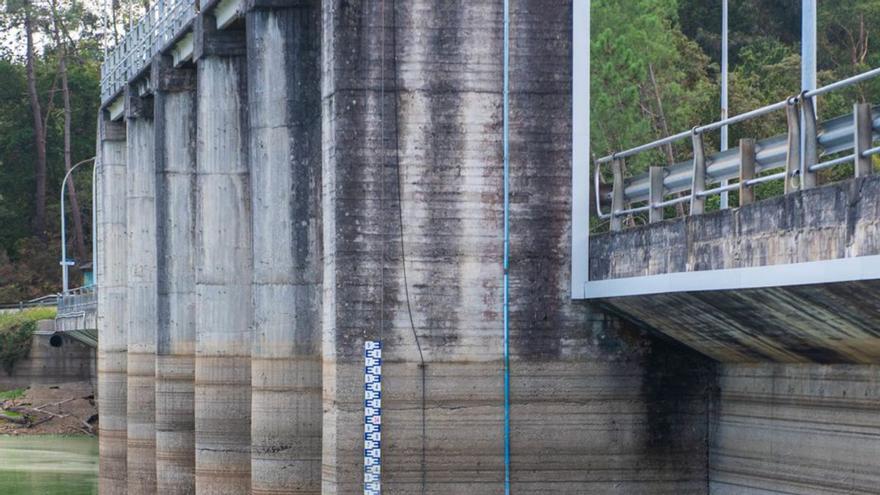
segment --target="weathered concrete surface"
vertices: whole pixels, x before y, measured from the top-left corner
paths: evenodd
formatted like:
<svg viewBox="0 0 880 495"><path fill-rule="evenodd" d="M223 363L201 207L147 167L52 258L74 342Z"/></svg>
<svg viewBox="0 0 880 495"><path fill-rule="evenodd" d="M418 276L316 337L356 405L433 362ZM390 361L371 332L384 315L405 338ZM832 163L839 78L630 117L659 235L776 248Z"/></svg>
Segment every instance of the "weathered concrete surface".
<svg viewBox="0 0 880 495"><path fill-rule="evenodd" d="M156 452L157 492L164 494L187 494L195 492L195 437L194 424L195 330L196 310L194 248L195 228L195 150L196 142L194 74L191 69L170 71L161 60L153 66L158 75L173 73L178 80L177 85L170 85L169 77L163 77L164 85L157 85L155 100L158 219L158 328L156 374Z"/></svg>
<svg viewBox="0 0 880 495"><path fill-rule="evenodd" d="M66 336L60 336L63 344L59 347L51 346L49 341L53 334L47 331L46 333L36 333L31 340L31 348L28 357L16 362L11 372L0 371L0 390L7 390L39 384L52 384L85 381L95 381L94 371L96 358L96 352L94 348L87 346ZM50 327L54 325L54 320L44 320L40 324L46 324Z"/></svg>
<svg viewBox="0 0 880 495"><path fill-rule="evenodd" d="M764 200L748 206L651 224L618 232L592 236L590 250L591 255L590 278L594 280L678 272L763 266L880 254L880 176L869 176L839 182Z"/></svg>
<svg viewBox="0 0 880 495"><path fill-rule="evenodd" d="M501 314L502 182L501 173L502 3L430 1L392 2L323 1L324 372L323 493L353 493L362 487L363 339L381 339L385 346L383 401L383 490L393 493L500 493L503 479ZM703 358L656 342L594 308L571 303L568 292L570 165L570 2L513 1L512 112L512 408L513 490L518 493L703 494L707 492L706 403L709 365ZM426 366L420 366L420 346Z"/></svg>
<svg viewBox="0 0 880 495"><path fill-rule="evenodd" d="M299 8L254 11L247 13L248 50L249 160L251 167L254 267L254 335L251 365L251 494L293 493L298 494L321 494L322 367L321 360L321 142L319 61L320 25L319 2L302 2Z"/></svg>
<svg viewBox="0 0 880 495"><path fill-rule="evenodd" d="M97 189L98 195L97 212L98 250L96 272L101 285L98 294L98 328L99 332L98 367L99 452L99 492L106 495L125 494L127 489L127 334L128 322L126 314L127 273L126 178L126 131L124 123L114 123L106 120L106 112L101 112L98 124Z"/></svg>
<svg viewBox="0 0 880 495"><path fill-rule="evenodd" d="M247 77L244 57L205 56L197 62L197 122L196 229L195 246L197 303L196 311L195 405L196 491L205 494L245 494L250 490L250 436L251 382L252 268L253 264L249 172L247 157Z"/></svg>
<svg viewBox="0 0 880 495"><path fill-rule="evenodd" d="M712 495L775 495L781 493L810 495L875 494L880 486L880 387L880 368L872 366L771 365L722 365L719 370L720 399L715 407L712 420L710 475Z"/></svg>
<svg viewBox="0 0 880 495"><path fill-rule="evenodd" d="M880 177L863 177L774 198L741 208L664 222L595 237L591 241L591 279L598 280L619 277L714 269L749 267L880 254ZM746 290L676 293L608 299L606 303L628 317L642 322L721 362L761 362L880 363L880 332L876 324L879 313L876 302L880 294L880 281L866 281Z"/></svg>
<svg viewBox="0 0 880 495"><path fill-rule="evenodd" d="M156 493L155 424L155 377L157 326L157 281L156 182L154 127L152 118L138 116L127 120L128 142L126 210L128 230L127 284L128 290L126 299L128 320L127 381L127 399L128 491L130 495Z"/></svg>

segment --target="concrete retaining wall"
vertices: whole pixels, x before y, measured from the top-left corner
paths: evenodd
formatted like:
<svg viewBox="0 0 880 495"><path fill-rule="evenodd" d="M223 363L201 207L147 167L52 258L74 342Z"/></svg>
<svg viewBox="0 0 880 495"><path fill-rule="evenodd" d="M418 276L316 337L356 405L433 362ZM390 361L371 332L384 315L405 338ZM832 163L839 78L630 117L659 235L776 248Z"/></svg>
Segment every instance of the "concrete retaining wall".
<svg viewBox="0 0 880 495"><path fill-rule="evenodd" d="M31 342L31 349L28 357L17 362L14 367L11 374L0 370L0 390L8 390L29 386L35 384L50 384L80 381L93 381L96 377L96 353L95 349L67 337L62 337L62 346L54 347L48 343L53 334L48 332L33 335ZM51 328L54 323L51 319L40 324L46 324Z"/></svg>
<svg viewBox="0 0 880 495"><path fill-rule="evenodd" d="M720 495L793 493L805 495L875 494L880 483L878 456L880 449L880 367L867 366L765 365L723 365L719 369L720 398L714 408L712 423L710 469L711 495Z"/></svg>

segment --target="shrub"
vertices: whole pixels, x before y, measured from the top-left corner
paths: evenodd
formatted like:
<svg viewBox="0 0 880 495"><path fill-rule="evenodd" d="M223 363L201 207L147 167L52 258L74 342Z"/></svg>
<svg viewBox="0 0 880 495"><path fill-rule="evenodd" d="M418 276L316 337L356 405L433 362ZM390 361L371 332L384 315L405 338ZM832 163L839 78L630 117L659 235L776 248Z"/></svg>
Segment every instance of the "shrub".
<svg viewBox="0 0 880 495"><path fill-rule="evenodd" d="M9 375L18 361L27 357L30 351L32 336L37 327L37 321L54 318L56 312L54 308L36 308L19 312L0 314L0 365Z"/></svg>

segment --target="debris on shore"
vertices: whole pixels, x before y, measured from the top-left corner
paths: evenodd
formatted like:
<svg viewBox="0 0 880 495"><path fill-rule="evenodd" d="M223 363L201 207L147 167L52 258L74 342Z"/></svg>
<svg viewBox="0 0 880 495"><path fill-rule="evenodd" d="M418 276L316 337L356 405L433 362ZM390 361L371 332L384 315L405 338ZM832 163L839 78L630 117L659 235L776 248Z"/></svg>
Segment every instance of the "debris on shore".
<svg viewBox="0 0 880 495"><path fill-rule="evenodd" d="M52 434L65 435L78 434L95 435L97 430L97 409L92 384L88 382L73 382L53 385L35 385L29 388L0 392L0 435L35 435Z"/></svg>

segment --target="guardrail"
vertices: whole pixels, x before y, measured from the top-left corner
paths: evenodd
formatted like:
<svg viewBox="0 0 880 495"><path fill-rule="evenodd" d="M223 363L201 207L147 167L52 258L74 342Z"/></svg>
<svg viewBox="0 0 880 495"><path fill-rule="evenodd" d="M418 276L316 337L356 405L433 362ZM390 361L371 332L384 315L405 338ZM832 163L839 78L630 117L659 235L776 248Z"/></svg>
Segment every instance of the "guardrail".
<svg viewBox="0 0 880 495"><path fill-rule="evenodd" d="M97 310L97 288L94 286L88 286L69 290L58 297L57 310L57 318L63 318L68 316L85 314L85 313Z"/></svg>
<svg viewBox="0 0 880 495"><path fill-rule="evenodd" d="M198 3L194 0L159 0L145 14L121 39L115 47L107 51L101 70L101 94L102 104L107 104L123 90L126 84L149 66L154 55L161 52L177 39L186 29L198 13Z"/></svg>
<svg viewBox="0 0 880 495"><path fill-rule="evenodd" d="M754 185L784 179L785 193L815 186L817 171L854 162L856 176L871 174L871 156L880 153L880 148L872 145L880 136L880 108L856 102L853 113L816 124L814 99L818 96L880 76L880 68L872 70L746 113L705 125L598 159L594 168L594 179L596 210L601 219L610 219L611 231L621 230L625 216L647 212L651 223L664 220L664 208L681 203L690 203L689 215L704 213L706 197L738 189L740 206L754 201ZM705 133L746 121L785 109L788 130L785 134L758 141L751 139L740 140L739 147L706 156L703 139ZM687 138L692 139L693 159L668 166L651 166L648 172L631 178L624 178L624 166L626 158ZM601 194L601 166L608 163L612 164L613 186L609 194ZM818 158L848 152L852 153L822 162ZM602 206L610 204L610 213L602 212ZM671 199L666 196L689 192ZM781 168L777 173L761 175ZM726 180L738 183L724 185Z"/></svg>
<svg viewBox="0 0 880 495"><path fill-rule="evenodd" d="M17 303L5 304L0 304L0 311L7 310L21 310L39 307L45 307L56 306L59 296L55 293L26 301L22 301Z"/></svg>

